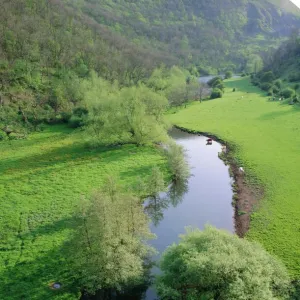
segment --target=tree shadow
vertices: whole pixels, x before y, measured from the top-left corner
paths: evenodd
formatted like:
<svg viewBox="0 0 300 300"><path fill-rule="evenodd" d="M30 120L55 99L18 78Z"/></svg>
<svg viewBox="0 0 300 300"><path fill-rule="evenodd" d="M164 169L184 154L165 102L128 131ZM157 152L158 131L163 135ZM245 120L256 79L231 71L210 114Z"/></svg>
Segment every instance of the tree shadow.
<svg viewBox="0 0 300 300"><path fill-rule="evenodd" d="M289 115L297 113L299 111L292 109L291 109L287 111L285 110L279 111L275 111L263 114L257 118L257 119L262 121L275 119L280 117L284 117Z"/></svg>

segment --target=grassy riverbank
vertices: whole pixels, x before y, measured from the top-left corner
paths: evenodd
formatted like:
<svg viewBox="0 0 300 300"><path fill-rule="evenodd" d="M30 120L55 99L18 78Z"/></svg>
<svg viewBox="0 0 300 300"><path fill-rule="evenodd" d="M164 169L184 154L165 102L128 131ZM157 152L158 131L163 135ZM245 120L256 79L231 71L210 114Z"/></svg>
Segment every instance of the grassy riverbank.
<svg viewBox="0 0 300 300"><path fill-rule="evenodd" d="M248 238L261 242L267 250L281 258L288 268L292 276L296 278L300 278L300 202L299 198L300 192L299 176L300 162L299 156L300 142L300 111L299 107L277 102L270 102L264 93L251 85L248 78L231 79L226 82L226 92L221 99L201 103L196 102L175 114L169 114L169 119L172 123L185 128L205 132L210 132L236 146L235 153L236 157L244 167L248 178L254 180L264 188L264 196L255 210L251 217L250 231L246 234ZM234 86L238 91L233 92Z"/></svg>
<svg viewBox="0 0 300 300"><path fill-rule="evenodd" d="M78 294L72 288L72 279L66 271L67 267L64 263L61 247L72 230L72 216L81 195L90 195L93 190L99 188L102 184L106 174L111 173L119 175L121 183L125 186L131 186L139 177L144 178L150 171L153 166L166 167L166 162L159 151L153 147L138 147L130 145L112 149L106 148L90 151L86 149L80 132L75 132L63 126L53 126L40 133L36 133L30 136L28 140L6 142L0 143L0 201L1 205L0 218L0 279L0 299L53 299L78 299ZM61 282L63 287L59 292L49 289L50 282Z"/></svg>

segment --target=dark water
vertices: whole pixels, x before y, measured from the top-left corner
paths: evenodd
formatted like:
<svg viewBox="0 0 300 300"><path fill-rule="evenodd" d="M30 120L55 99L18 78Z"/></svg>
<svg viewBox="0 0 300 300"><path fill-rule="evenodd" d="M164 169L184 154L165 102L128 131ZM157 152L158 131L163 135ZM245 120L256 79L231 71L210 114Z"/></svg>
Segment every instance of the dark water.
<svg viewBox="0 0 300 300"><path fill-rule="evenodd" d="M187 159L190 166L192 175L187 182L185 187L181 187L181 191L168 195L163 195L161 200L150 203L151 207L157 207L157 212L152 211L152 218L154 215L154 221L151 226L151 231L157 235L157 239L151 241L151 245L157 249L160 254L171 244L179 241L178 235L185 232L185 226L194 226L203 229L206 224L210 224L222 229L226 229L232 232L234 231L233 210L231 203L232 197L231 180L228 169L218 157L218 152L221 152L221 145L215 141L211 146L206 145L206 137L189 134L181 131L177 129L173 129L170 134L177 143L183 146L186 150ZM146 295L146 300L152 300L157 299L154 288L148 288ZM159 272L158 268L153 268L153 274ZM182 197L174 197L175 194L180 196L180 192L183 193ZM158 260L160 255L157 255L154 259Z"/></svg>

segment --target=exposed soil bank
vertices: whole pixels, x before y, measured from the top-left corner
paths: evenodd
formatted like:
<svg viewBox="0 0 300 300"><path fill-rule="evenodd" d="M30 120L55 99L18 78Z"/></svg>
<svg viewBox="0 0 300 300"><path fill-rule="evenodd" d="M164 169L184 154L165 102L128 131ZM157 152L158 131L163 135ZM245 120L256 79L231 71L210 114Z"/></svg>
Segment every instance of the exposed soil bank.
<svg viewBox="0 0 300 300"><path fill-rule="evenodd" d="M192 130L182 127L174 125L174 127L188 133L202 135L211 138L216 141L226 146L226 151L219 156L224 162L230 166L230 174L234 179L233 191L234 191L233 201L232 203L235 211L234 211L235 233L240 237L244 237L249 229L250 225L250 217L253 210L256 205L263 194L262 188L252 186L249 184L247 184L245 174L239 170L240 166L239 166L234 158L233 146L216 136L210 133Z"/></svg>

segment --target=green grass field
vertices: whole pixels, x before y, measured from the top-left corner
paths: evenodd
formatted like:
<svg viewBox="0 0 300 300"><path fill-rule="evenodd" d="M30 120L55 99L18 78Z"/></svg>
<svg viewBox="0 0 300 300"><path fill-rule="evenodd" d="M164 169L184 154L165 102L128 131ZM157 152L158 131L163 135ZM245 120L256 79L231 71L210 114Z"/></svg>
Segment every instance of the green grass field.
<svg viewBox="0 0 300 300"><path fill-rule="evenodd" d="M289 105L285 103L268 101L268 97L255 87L251 86L248 78L231 79L226 82L226 92L223 98L201 103L194 103L175 114L169 114L168 118L172 123L189 129L212 133L229 142L236 145L236 157L243 165L248 176L257 181L263 186L265 194L259 205L252 214L250 230L247 235L248 239L256 240L262 243L268 251L281 258L294 278L300 278L300 134L300 111L299 107ZM236 92L232 91L234 87L238 88Z"/></svg>
<svg viewBox="0 0 300 300"><path fill-rule="evenodd" d="M163 170L166 166L166 162L158 149L150 147L137 147L133 145L129 145L113 149L106 148L90 151L85 147L80 132L75 132L63 126L53 126L40 133L32 134L28 140L5 142L0 143L0 201L1 205L0 216L0 299L69 299L78 299L78 288L72 286L72 280L69 276L63 257L62 246L72 230L72 217L81 195L90 195L94 189L101 187L105 176L111 173L118 174L123 186L129 186L136 181L138 177L145 177L154 165L160 166ZM63 283L61 291L50 290L49 284L56 281Z"/></svg>

